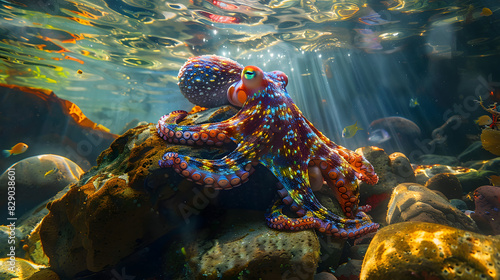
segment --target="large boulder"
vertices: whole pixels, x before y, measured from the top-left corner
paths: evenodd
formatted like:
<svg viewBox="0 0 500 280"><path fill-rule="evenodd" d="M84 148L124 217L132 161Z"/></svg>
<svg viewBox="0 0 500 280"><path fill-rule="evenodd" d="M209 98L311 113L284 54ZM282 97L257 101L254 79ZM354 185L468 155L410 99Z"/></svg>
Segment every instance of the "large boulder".
<svg viewBox="0 0 500 280"><path fill-rule="evenodd" d="M388 224L393 224L408 221L428 222L451 226L471 231L478 231L476 224L467 216L461 211L454 207L447 199L431 190L428 189L421 185L414 183L404 183L397 186L394 190L389 203L386 220Z"/></svg>
<svg viewBox="0 0 500 280"><path fill-rule="evenodd" d="M499 278L500 270L500 240L497 238L438 224L417 222L405 222L390 225L378 231L369 247L364 260L360 276L360 280L417 279L486 279L491 280Z"/></svg>

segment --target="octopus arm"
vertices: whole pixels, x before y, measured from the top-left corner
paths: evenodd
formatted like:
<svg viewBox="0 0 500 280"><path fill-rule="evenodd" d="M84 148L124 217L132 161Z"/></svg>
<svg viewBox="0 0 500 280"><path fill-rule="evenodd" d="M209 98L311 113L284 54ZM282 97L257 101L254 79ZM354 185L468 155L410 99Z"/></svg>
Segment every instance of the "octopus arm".
<svg viewBox="0 0 500 280"><path fill-rule="evenodd" d="M345 159L356 172L356 177L365 182L373 185L378 182L378 178L373 167L363 156L358 154L353 151L349 150L342 146L338 145L329 139L325 136L317 129L308 120L304 118L310 129L316 133L323 143L333 150L337 151L337 153Z"/></svg>
<svg viewBox="0 0 500 280"><path fill-rule="evenodd" d="M221 146L232 141L236 142L240 139L235 139L232 137L235 133L236 128L235 124L239 124L239 114L229 119L219 123L212 123L196 125L177 125L189 114L185 111L179 110L180 111L175 111L160 118L156 127L160 137L171 143L176 143L192 145L210 145Z"/></svg>
<svg viewBox="0 0 500 280"><path fill-rule="evenodd" d="M339 238L351 238L358 237L367 233L378 229L378 224L372 222L368 216L362 211L357 212L355 217L351 219L341 217L328 210L319 203L308 186L307 171L303 176L290 177L284 172L278 168L268 166L275 175L280 181L288 193L283 199L274 204L266 219L269 226L276 229L283 229L297 231L311 228L315 228L324 233ZM286 204L289 204L292 210L297 210L297 218L289 217L283 213L283 209ZM290 202L288 197L292 198L293 202Z"/></svg>
<svg viewBox="0 0 500 280"><path fill-rule="evenodd" d="M238 186L247 181L249 176L254 170L251 161L246 159L241 153L234 151L222 158L213 160L192 158L173 152L167 152L159 162L160 168L173 167L175 171L188 179L198 184L217 189L230 189Z"/></svg>

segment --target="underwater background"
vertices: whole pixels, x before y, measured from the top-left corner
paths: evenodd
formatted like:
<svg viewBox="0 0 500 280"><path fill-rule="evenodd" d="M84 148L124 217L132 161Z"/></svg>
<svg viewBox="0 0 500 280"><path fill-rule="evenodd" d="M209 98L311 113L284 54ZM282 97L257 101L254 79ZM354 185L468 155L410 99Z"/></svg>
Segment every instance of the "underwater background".
<svg viewBox="0 0 500 280"><path fill-rule="evenodd" d="M267 73L278 69L288 76L287 92L305 117L330 140L362 155L373 165L383 187L374 191L366 190L360 182L360 205L371 204L374 222L387 226L412 219L388 217L405 203L397 201L398 194L423 190L405 185L397 192L395 187L410 182L428 187L430 179L440 174L456 174L456 178L435 178L437 188L449 200L460 200L452 206L433 205L445 214L458 216L442 224L460 229L452 234L467 236L468 231L478 235L475 243L488 243L493 264L481 266L467 257L450 256L464 261L463 271L470 262L475 272L465 276L452 269L429 266L421 272L412 267L371 277L361 274L363 279L500 279L499 242L482 236L500 234L495 214L499 219L500 127L496 103L500 101L500 2L493 0L472 1L458 0L260 0L192 0L188 1L106 0L0 0L0 149L5 151L0 159L3 220L8 219L6 199L9 166L28 160L17 168L18 185L43 186L17 192L18 217L27 224L16 235L17 255L58 273L30 278L40 268L20 269L19 278L10 275L0 279L110 279L134 279L123 276L124 266L135 279L238 279L309 279L322 272L334 273L341 264L355 258L354 247L364 251L357 259L362 261L370 241L339 245L327 238L328 248L322 242L295 262L310 267L302 274L287 269L294 265L272 259L282 267L258 270L261 261L236 268L217 268L211 275L206 267L194 261L203 252L210 253L213 262L225 262L205 242L214 236L179 237L199 226L206 229L222 223L211 214L200 214L196 223L179 228L172 225L178 222L166 204L192 199L191 205L196 205L196 198L185 194L187 181L174 172L159 171L157 155L149 152L167 144L143 134L148 123L156 124L161 116L177 110L190 111L194 105L179 91L179 71L189 58L205 55L215 55L234 60L244 66L255 65ZM128 179L126 187L117 183L113 188L132 188L134 205L146 205L172 220L157 229L150 225L128 239L133 245L123 249L112 240L96 241L102 235L118 236L138 223L163 223L162 219L134 216L133 211L92 221L81 221L83 227L70 229L60 226L80 219L78 215L67 220L56 216L83 211L54 205L44 230L38 222L48 213L45 200L66 199L96 205L86 214L100 211L99 205L112 201L117 210L124 205L111 198L82 198L68 191L70 183L85 191L89 183L103 188L113 178ZM237 188L234 201L229 191L210 199L210 211L244 208L248 211L264 211L272 205L276 178L263 167L254 165L256 172L264 175L254 185L273 184L265 194L248 194ZM209 110L199 116L217 123L238 111ZM8 254L9 222L2 221L1 258ZM101 229L92 237L92 223L117 227L113 234ZM146 265L143 260L162 254L158 248L166 249L161 264ZM194 151L201 158L225 155L228 151ZM68 232L85 232L81 248L75 245L76 236L66 239ZM358 271L335 276L339 279L359 279L361 263L357 263ZM485 207L486 217L478 218L480 200L492 193ZM265 224L264 214L251 212L247 218L252 222ZM412 176L394 171L396 163L410 167ZM118 226L108 221L130 217L130 225ZM318 237L288 236L291 244ZM413 225L401 230L438 230L429 225L420 227ZM221 220L237 223L239 215L230 213ZM373 237L381 244L392 238L387 234ZM245 238L255 233L251 225L249 233L239 229ZM37 230L31 241L25 241L36 225ZM443 243L451 246L454 239L443 238ZM79 254L94 245L94 253ZM438 200L432 193L418 196ZM166 192L173 201L161 202ZM173 190L158 190L163 183ZM418 258L402 260L422 264ZM197 116L192 116L188 124L197 123ZM486 191L476 191L483 186L494 187ZM188 242L203 243L194 249ZM170 240L184 240L174 246ZM198 215L205 207L195 207ZM260 259L256 252L248 258ZM134 192L147 193L147 199ZM135 153L133 147L145 148ZM81 267L72 263L86 263Z"/></svg>

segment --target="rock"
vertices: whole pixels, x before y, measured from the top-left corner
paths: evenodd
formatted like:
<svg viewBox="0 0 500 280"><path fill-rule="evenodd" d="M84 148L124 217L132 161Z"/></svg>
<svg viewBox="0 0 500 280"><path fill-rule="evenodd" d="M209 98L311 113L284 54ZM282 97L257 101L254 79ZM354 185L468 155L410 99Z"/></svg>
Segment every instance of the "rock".
<svg viewBox="0 0 500 280"><path fill-rule="evenodd" d="M187 260L192 276L187 278L198 279L236 279L241 275L248 279L291 279L297 277L301 279L313 279L319 259L319 243L314 230L307 230L296 232L288 232L272 230L262 222L263 212L257 212L241 211L237 213L231 210L216 228L197 233L197 240L192 244L185 246Z"/></svg>
<svg viewBox="0 0 500 280"><path fill-rule="evenodd" d="M389 163L393 172L396 176L397 182L415 182L415 176L413 168L409 160L404 154L397 152L396 152L389 155L390 162Z"/></svg>
<svg viewBox="0 0 500 280"><path fill-rule="evenodd" d="M328 272L322 272L320 273L319 273L314 276L314 280L336 280L339 278L337 278L332 274Z"/></svg>
<svg viewBox="0 0 500 280"><path fill-rule="evenodd" d="M481 186L475 190L474 195L475 209L474 213L471 214L471 218L475 221L480 229L486 234L500 235L500 187L490 186Z"/></svg>
<svg viewBox="0 0 500 280"><path fill-rule="evenodd" d="M0 280L22 280L28 278L44 267L45 266L41 266L31 263L30 261L15 257L15 261L8 258L4 258L0 259ZM52 279L57 280L57 277Z"/></svg>
<svg viewBox="0 0 500 280"><path fill-rule="evenodd" d="M455 175L459 180L462 186L464 192L470 192L481 186L485 185L489 185L490 183L488 178L492 175L496 175L497 173L492 171L486 170L482 170L474 171L476 170L472 170L470 171L465 173L459 174L455 174Z"/></svg>
<svg viewBox="0 0 500 280"><path fill-rule="evenodd" d="M98 159L98 166L82 177L78 184L73 185L63 197L48 204L49 213L43 220L40 226L40 237L44 251L49 258L51 267L59 276L71 278L77 273L87 270L95 272L102 270L105 266L113 265L142 246L155 240L176 226L172 219L167 221L159 212L158 198L169 198L176 193L165 179L166 173L156 172L154 176L149 176L149 183L168 185L153 196L144 189L147 183L145 177L159 168L157 164L163 144L159 137L152 137L150 126L143 126L130 130L115 141Z"/></svg>
<svg viewBox="0 0 500 280"><path fill-rule="evenodd" d="M463 152L458 155L458 159L462 162L473 160L487 160L491 159L495 157L495 155L491 153L484 149L481 141L476 141L466 148Z"/></svg>
<svg viewBox="0 0 500 280"><path fill-rule="evenodd" d="M498 279L500 272L500 240L496 238L437 224L417 222L405 222L390 225L379 230L369 247L364 260L360 276L360 280L415 279Z"/></svg>
<svg viewBox="0 0 500 280"><path fill-rule="evenodd" d="M25 280L60 280L59 276L56 273L49 269L42 269L36 272L28 278Z"/></svg>
<svg viewBox="0 0 500 280"><path fill-rule="evenodd" d="M1 227L0 225L0 255L2 256L6 256L10 253L12 256L11 249L11 245L8 240L12 240L10 242L14 242L15 247L14 254L16 256L22 256L24 255L24 251L22 250L22 246L17 245L22 243L21 242L21 234L18 228L14 227L11 227L2 225Z"/></svg>
<svg viewBox="0 0 500 280"><path fill-rule="evenodd" d="M26 143L29 147L25 153L9 157L0 161L0 170L4 170L19 160L41 154L56 154L67 158L79 165L82 169L87 170L92 166L100 153L109 146L112 141L118 137L110 132L107 128L88 119L83 113L78 106L71 102L58 97L50 90L12 85L0 84L0 92L2 99L0 106L1 117L0 126L0 131L4 132L0 138L0 148L11 147L20 142Z"/></svg>
<svg viewBox="0 0 500 280"><path fill-rule="evenodd" d="M483 160L483 165L480 167L478 171L492 171L496 173L498 175L500 175L500 157L496 157L498 158L491 159L485 162Z"/></svg>
<svg viewBox="0 0 500 280"><path fill-rule="evenodd" d="M373 166L380 179L376 185L369 185L361 181L359 185L360 195L360 205L369 204L372 208L370 214L375 222L385 224L385 217L390 195L394 187L403 182L415 182L415 176L409 160L401 153L394 153L388 156L383 149L371 146L373 147L365 147L357 149L356 153L363 155Z"/></svg>
<svg viewBox="0 0 500 280"><path fill-rule="evenodd" d="M432 154L427 154L420 156L418 159L418 164L423 165L432 165L437 164L451 166L455 166L459 164L459 160L455 157L451 156L438 155Z"/></svg>
<svg viewBox="0 0 500 280"><path fill-rule="evenodd" d="M364 257L369 246L369 244L358 244L360 245L355 245L349 248L350 254L349 252L349 257L353 259L363 260Z"/></svg>
<svg viewBox="0 0 500 280"><path fill-rule="evenodd" d="M477 170L481 168L485 162L484 160L473 160L462 163L462 166Z"/></svg>
<svg viewBox="0 0 500 280"><path fill-rule="evenodd" d="M460 199L450 199L449 203L459 210L462 211L468 210L467 203Z"/></svg>
<svg viewBox="0 0 500 280"><path fill-rule="evenodd" d="M16 205L15 217L20 217L55 195L62 190L68 185L77 182L84 171L80 167L70 160L64 157L50 154L26 158L16 163L3 173L0 177L0 192L8 194L8 182L12 180L15 184L15 198ZM8 211L1 211L0 218L2 221L6 221ZM3 210L7 208L7 200L1 200L0 206Z"/></svg>
<svg viewBox="0 0 500 280"><path fill-rule="evenodd" d="M428 180L434 176L438 174L447 173L455 175L460 182L462 186L463 192L468 192L472 191L478 187L489 183L488 177L496 174L495 172L486 170L478 170L470 168L458 166L453 167L444 165L434 164L436 165L416 165L414 166L416 181L419 184L425 185Z"/></svg>
<svg viewBox="0 0 500 280"><path fill-rule="evenodd" d="M444 194L446 198L451 199L460 199L463 193L461 184L457 177L452 174L446 173L442 173L436 175L431 178L426 182L425 187L431 190L439 191Z"/></svg>
<svg viewBox="0 0 500 280"><path fill-rule="evenodd" d="M361 260L351 259L337 268L334 274L339 280L347 279L351 280L355 280L360 278L359 277L361 270L363 261Z"/></svg>
<svg viewBox="0 0 500 280"><path fill-rule="evenodd" d="M459 210L454 207L444 198L421 185L413 183L404 183L397 186L393 192L389 203L386 220L388 224L393 224L408 221L428 222L451 226L458 228L477 232L478 228L473 221Z"/></svg>

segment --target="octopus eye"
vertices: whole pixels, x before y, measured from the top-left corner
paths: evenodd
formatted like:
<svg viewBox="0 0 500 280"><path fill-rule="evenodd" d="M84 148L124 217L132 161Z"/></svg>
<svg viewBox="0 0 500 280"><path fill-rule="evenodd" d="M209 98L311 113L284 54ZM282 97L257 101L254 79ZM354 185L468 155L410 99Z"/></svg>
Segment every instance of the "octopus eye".
<svg viewBox="0 0 500 280"><path fill-rule="evenodd" d="M256 75L255 71L251 70L246 70L244 73L244 75L245 79L249 80L253 79Z"/></svg>

